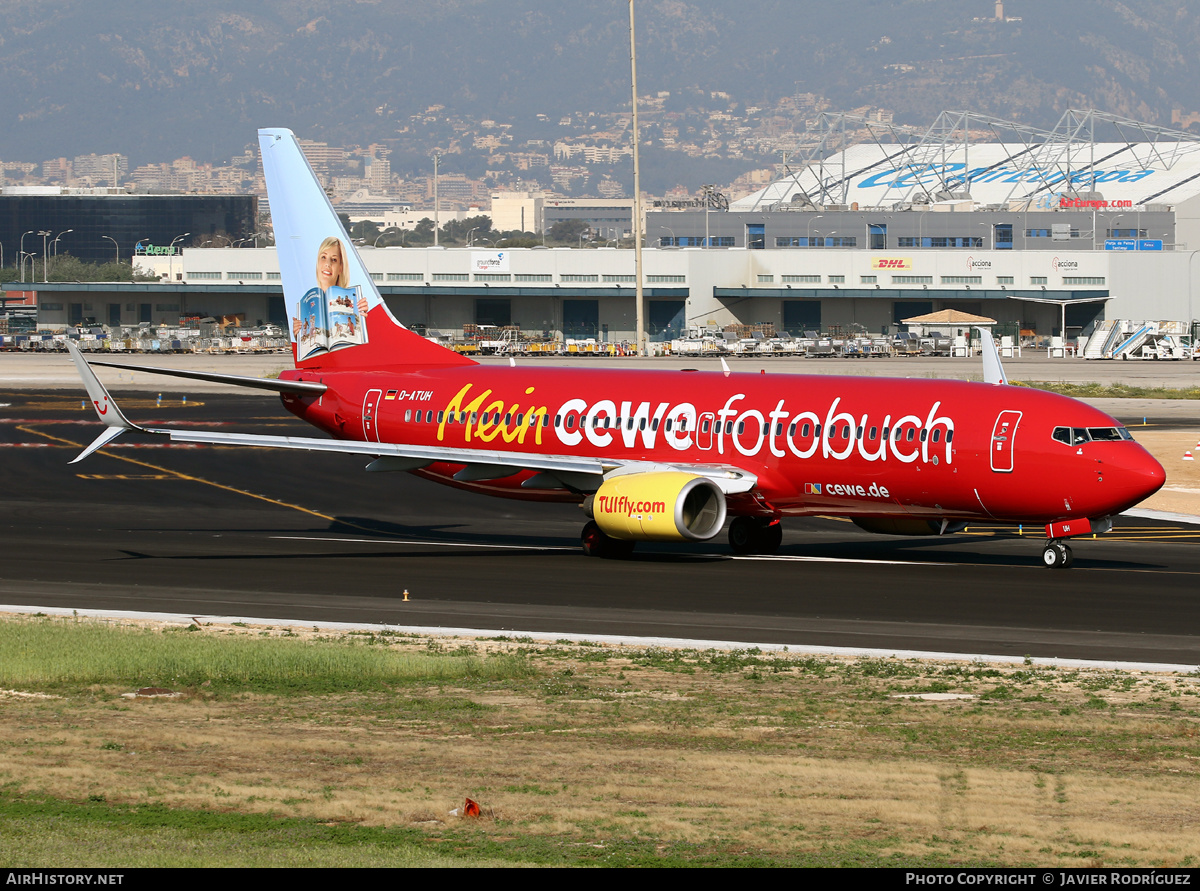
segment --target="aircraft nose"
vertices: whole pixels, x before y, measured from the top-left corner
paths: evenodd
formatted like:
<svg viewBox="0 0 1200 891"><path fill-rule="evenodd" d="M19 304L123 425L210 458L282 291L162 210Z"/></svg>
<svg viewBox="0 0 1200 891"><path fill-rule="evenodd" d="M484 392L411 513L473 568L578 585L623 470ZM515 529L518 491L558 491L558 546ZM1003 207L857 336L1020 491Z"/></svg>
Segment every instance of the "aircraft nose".
<svg viewBox="0 0 1200 891"><path fill-rule="evenodd" d="M1163 486L1166 480L1166 472L1160 463L1143 448L1139 448L1120 462L1119 469L1120 486L1134 502L1139 502L1151 496Z"/></svg>

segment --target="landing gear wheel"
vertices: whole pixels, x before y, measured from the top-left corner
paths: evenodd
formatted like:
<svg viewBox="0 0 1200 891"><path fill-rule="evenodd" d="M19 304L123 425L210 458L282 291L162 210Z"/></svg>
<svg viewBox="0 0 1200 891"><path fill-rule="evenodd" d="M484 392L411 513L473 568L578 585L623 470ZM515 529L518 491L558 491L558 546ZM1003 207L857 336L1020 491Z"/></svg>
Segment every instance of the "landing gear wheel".
<svg viewBox="0 0 1200 891"><path fill-rule="evenodd" d="M611 559L623 559L628 557L633 553L635 542L616 539L603 532L595 521L589 521L582 530L581 537L581 544L584 552L587 556Z"/></svg>
<svg viewBox="0 0 1200 891"><path fill-rule="evenodd" d="M1073 554L1071 548L1061 541L1052 541L1047 543L1043 551L1043 564L1049 568L1062 569L1069 568L1073 562Z"/></svg>
<svg viewBox="0 0 1200 891"><path fill-rule="evenodd" d="M777 520L743 516L734 518L729 527L728 537L730 545L736 555L768 555L776 552L782 541L782 524Z"/></svg>
<svg viewBox="0 0 1200 891"><path fill-rule="evenodd" d="M1063 558L1062 567L1063 569L1070 568L1073 563L1073 553L1071 548L1065 543L1059 542L1058 547Z"/></svg>
<svg viewBox="0 0 1200 891"><path fill-rule="evenodd" d="M776 520L761 529L760 534L760 548L759 553L766 555L773 554L777 552L782 542L783 530L782 523Z"/></svg>

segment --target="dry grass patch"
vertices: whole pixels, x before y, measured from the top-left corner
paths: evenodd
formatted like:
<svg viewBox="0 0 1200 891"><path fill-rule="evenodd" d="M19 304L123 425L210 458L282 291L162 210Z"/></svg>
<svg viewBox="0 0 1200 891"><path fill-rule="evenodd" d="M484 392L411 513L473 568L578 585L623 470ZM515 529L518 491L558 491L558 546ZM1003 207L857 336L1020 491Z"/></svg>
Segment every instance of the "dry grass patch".
<svg viewBox="0 0 1200 891"><path fill-rule="evenodd" d="M518 853L550 842L559 853L605 850L683 851L683 862L728 862L729 850L750 851L767 862L1107 864L1188 865L1200 859L1200 813L1194 802L1200 758L1200 679L1193 676L893 660L803 658L784 654L669 651L509 641L453 641L394 637L369 644L395 653L481 659L503 657L528 666L510 677L464 676L451 682L411 678L366 690L311 693L296 685L194 685L183 699L120 699L139 683L50 684L61 698L0 700L0 780L11 800L34 794L225 813L282 815L380 828L419 827L432 844L448 840ZM468 821L449 815L468 795L484 806L484 819ZM973 699L932 701L894 697L919 692L972 694ZM190 634L258 637L262 629L225 628ZM364 646L353 639L320 641L323 646Z"/></svg>

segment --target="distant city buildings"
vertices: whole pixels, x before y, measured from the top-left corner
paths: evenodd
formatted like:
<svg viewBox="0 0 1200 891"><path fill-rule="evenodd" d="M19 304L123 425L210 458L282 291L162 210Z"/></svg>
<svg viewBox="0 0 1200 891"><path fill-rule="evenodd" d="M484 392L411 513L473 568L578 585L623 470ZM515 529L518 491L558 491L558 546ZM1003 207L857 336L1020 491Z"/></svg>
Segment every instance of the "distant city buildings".
<svg viewBox="0 0 1200 891"><path fill-rule="evenodd" d="M353 219L383 220L388 214L432 213L435 192L430 157L436 151L442 159L437 188L442 217L491 211L495 230L542 232L554 223L546 218L546 206L610 207L632 205L631 117L628 111L579 110L556 116L540 114L530 121L475 120L452 114L443 106L433 104L420 113L396 117L395 137L366 147L301 138L301 149L336 207ZM681 94L662 91L639 98L642 147L680 155L680 180L662 190L685 196L698 196L704 173L688 181L689 160L739 162L743 172L717 188L734 200L786 174L786 159L817 144L819 116L830 104L818 94L797 92L770 104L745 104L728 92L695 90ZM9 195L28 188L113 189L129 194L254 195L267 207L257 146L251 143L227 161L200 162L188 157L130 165L129 157L115 153L53 158L40 162L0 161L0 185ZM579 211L577 218L594 218L593 235L609 237L628 228L629 211L618 217L598 211ZM853 110L872 122L891 122L891 110L870 107ZM865 132L844 134L848 142L868 138Z"/></svg>

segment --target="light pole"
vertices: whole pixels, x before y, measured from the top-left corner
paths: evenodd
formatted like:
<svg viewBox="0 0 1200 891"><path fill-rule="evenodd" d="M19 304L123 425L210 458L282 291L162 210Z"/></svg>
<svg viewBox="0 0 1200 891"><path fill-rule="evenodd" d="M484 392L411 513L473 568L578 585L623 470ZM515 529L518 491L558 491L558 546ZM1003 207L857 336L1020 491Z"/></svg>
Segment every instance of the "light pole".
<svg viewBox="0 0 1200 891"><path fill-rule="evenodd" d="M116 239L102 234L101 238L109 240L114 243L115 258L115 262L119 263L119 245Z"/></svg>
<svg viewBox="0 0 1200 891"><path fill-rule="evenodd" d="M40 230L37 234L43 237L43 265L44 283L48 281L47 272L48 274L48 237L52 234L50 230ZM34 276L37 270L34 267Z"/></svg>
<svg viewBox="0 0 1200 891"><path fill-rule="evenodd" d="M23 233L20 239L20 248L21 280L24 283L24 263L25 253L23 247L23 240L25 236L34 232L34 230L30 230Z"/></svg>
<svg viewBox="0 0 1200 891"><path fill-rule="evenodd" d="M434 165L434 221L435 225L434 240L434 247L439 246L440 210L439 191L439 172L440 154L435 152L432 157Z"/></svg>
<svg viewBox="0 0 1200 891"><path fill-rule="evenodd" d="M468 232L467 242L467 246L472 248L473 244L473 233L480 227L472 227Z"/></svg>
<svg viewBox="0 0 1200 891"><path fill-rule="evenodd" d="M808 220L806 231L806 247L812 247L811 238L811 226L814 221L823 217L823 214L818 214Z"/></svg>
<svg viewBox="0 0 1200 891"><path fill-rule="evenodd" d="M169 269L169 280L174 280L173 269L174 249L176 244L183 239L189 236L192 233L188 232L177 237L170 242Z"/></svg>
<svg viewBox="0 0 1200 891"><path fill-rule="evenodd" d="M54 247L54 255L57 259L57 244L63 235L72 233L75 230L71 229L60 232L54 239L52 243ZM2 266L1 262L0 266Z"/></svg>
<svg viewBox="0 0 1200 891"><path fill-rule="evenodd" d="M645 337L644 296L642 265L642 251L643 229L640 181L638 100L636 64L636 48L634 0L629 0L629 15L632 109L632 137L634 184L633 227L635 258L636 356L646 356Z"/></svg>

